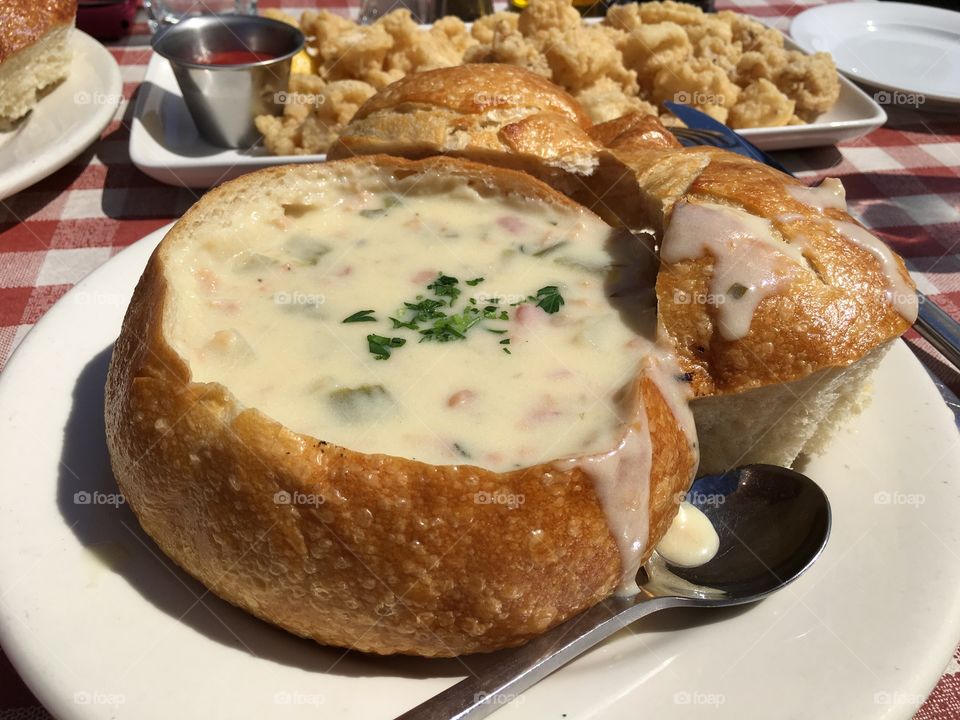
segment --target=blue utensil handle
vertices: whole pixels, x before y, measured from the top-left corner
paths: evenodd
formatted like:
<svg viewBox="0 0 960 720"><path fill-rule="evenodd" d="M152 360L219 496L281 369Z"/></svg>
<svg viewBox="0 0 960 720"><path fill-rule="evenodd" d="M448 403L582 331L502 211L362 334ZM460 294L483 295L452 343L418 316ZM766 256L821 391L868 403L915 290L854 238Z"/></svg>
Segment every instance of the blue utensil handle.
<svg viewBox="0 0 960 720"><path fill-rule="evenodd" d="M705 113L690 106L675 102L667 101L663 105L690 128L712 130L721 134L729 139L736 147L730 149L774 168L788 175L793 174L774 158L754 145L741 135Z"/></svg>

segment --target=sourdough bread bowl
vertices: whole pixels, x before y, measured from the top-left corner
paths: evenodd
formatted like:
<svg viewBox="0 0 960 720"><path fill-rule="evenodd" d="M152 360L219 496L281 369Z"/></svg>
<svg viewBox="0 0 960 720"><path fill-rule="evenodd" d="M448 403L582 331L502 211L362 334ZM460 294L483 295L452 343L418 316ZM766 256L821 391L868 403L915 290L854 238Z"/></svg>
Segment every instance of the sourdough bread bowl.
<svg viewBox="0 0 960 720"><path fill-rule="evenodd" d="M916 290L901 259L847 213L842 184L831 178L816 189L761 163L713 147L682 148L655 117L634 113L586 128L583 149L593 160L560 170L528 145L521 167L614 224L653 236L653 241L638 241L657 248L661 264L656 283L660 340L674 350L695 394L694 408L701 444L701 471L710 472L750 462L790 465L802 454L820 451L834 426L864 402L868 378L886 350L916 319ZM405 112L408 100L417 96L418 75L411 75L374 96L342 134L343 145L358 153L377 146L376 135ZM502 166L517 166L513 149L504 144L497 148L469 131L460 134L455 154ZM432 98L442 98L442 86L463 96L485 87L485 82L441 68L428 74ZM429 145L437 155L451 152L439 144L421 144L415 129L395 139L386 150L393 154L422 156ZM533 73L514 72L515 87L541 87L544 81ZM436 99L434 118L442 126L448 117ZM432 115L421 101L419 113ZM509 107L498 110L509 118Z"/></svg>
<svg viewBox="0 0 960 720"><path fill-rule="evenodd" d="M735 154L711 148L643 147L626 133L589 182L608 189L602 200L609 207L620 208L628 224L644 223L657 237L661 262L656 282L660 339L673 349L696 394L693 407L702 448L702 473L759 461L784 466L823 450L835 427L868 400L870 376L892 343L916 321L916 289L902 260L848 213L842 183L832 178L813 188L770 167ZM639 125L634 132L647 134L650 130Z"/></svg>
<svg viewBox="0 0 960 720"><path fill-rule="evenodd" d="M689 389L671 356L645 338L654 320L652 287L642 267L647 255L588 211L522 173L443 158L417 161L375 156L322 164L276 167L244 176L209 192L175 225L154 253L136 289L111 361L105 405L108 446L117 482L145 530L166 554L220 597L299 636L368 652L450 656L518 645L627 585L668 528L696 469L697 447L688 406Z"/></svg>

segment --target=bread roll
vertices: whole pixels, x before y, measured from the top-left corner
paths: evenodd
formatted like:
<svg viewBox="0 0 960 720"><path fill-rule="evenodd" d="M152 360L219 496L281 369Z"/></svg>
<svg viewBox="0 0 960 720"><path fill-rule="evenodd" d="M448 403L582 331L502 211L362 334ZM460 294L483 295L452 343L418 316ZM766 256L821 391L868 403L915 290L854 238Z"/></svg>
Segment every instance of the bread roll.
<svg viewBox="0 0 960 720"><path fill-rule="evenodd" d="M77 0L43 0L39 2L0 2L0 129L7 127L30 111L36 103L39 92L66 78L73 57L68 44L69 33L73 26L77 9Z"/></svg>
<svg viewBox="0 0 960 720"><path fill-rule="evenodd" d="M901 259L847 214L843 186L831 178L813 189L771 168L728 152L690 148L680 151L615 151L620 161L641 179L639 205L654 209L649 217L654 225L662 226L661 268L656 281L661 335L673 346L698 398L693 405L704 456L701 473L751 462L791 465L801 453L808 455L822 451L833 427L864 404L870 375L892 342L915 322L917 309L915 287Z"/></svg>
<svg viewBox="0 0 960 720"><path fill-rule="evenodd" d="M422 157L440 154L464 156L477 161L522 170L561 181L565 172L587 174L596 166L595 152L599 147L586 132L591 123L585 112L573 97L541 76L518 66L499 64L467 64L409 75L387 87L362 105L327 153L329 159L339 159L355 155L383 153L408 157Z"/></svg>
<svg viewBox="0 0 960 720"><path fill-rule="evenodd" d="M696 468L696 444L687 402L689 390L672 358L644 337L645 324L654 318L650 282L644 281L646 255L592 214L527 175L449 159L415 161L375 156L324 164L277 167L243 176L208 193L178 222L155 251L135 292L113 354L105 399L108 445L117 482L142 525L166 554L217 594L263 619L318 642L371 652L449 656L520 644L627 585L666 531Z"/></svg>

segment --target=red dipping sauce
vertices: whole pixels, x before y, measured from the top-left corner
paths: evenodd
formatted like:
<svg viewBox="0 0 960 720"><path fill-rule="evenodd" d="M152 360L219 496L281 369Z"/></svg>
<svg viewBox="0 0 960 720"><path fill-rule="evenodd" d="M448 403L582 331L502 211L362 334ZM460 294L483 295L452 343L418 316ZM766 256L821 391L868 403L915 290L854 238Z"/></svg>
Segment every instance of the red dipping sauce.
<svg viewBox="0 0 960 720"><path fill-rule="evenodd" d="M267 53L263 53L242 49L240 50L233 50L210 52L198 56L193 60L196 64L207 65L237 65L260 62L275 59L274 55Z"/></svg>

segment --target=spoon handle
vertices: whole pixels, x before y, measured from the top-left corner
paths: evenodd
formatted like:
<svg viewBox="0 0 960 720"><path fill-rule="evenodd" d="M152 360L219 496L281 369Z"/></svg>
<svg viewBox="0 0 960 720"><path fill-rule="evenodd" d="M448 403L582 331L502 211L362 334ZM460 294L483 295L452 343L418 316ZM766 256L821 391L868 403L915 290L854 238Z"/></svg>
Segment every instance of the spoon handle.
<svg viewBox="0 0 960 720"><path fill-rule="evenodd" d="M401 715L396 720L474 720L485 717L604 639L643 616L664 608L687 603L676 597L656 597L642 592L638 595L624 598L611 597L532 640L524 646L505 652L502 662L470 676Z"/></svg>
<svg viewBox="0 0 960 720"><path fill-rule="evenodd" d="M951 364L960 370L960 324L923 294L918 292L920 302L918 318L914 326L918 333L946 357Z"/></svg>

